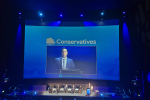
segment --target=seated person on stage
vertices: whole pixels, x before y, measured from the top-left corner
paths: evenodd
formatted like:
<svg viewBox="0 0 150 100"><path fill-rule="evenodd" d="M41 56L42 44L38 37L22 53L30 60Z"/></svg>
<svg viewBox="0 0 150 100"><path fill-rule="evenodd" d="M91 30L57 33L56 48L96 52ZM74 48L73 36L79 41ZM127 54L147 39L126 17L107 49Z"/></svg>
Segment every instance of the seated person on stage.
<svg viewBox="0 0 150 100"><path fill-rule="evenodd" d="M52 93L52 89L51 84L48 88L49 93Z"/></svg>
<svg viewBox="0 0 150 100"><path fill-rule="evenodd" d="M59 69L75 69L75 66L73 60L67 57L68 53L67 49L66 48L62 48L61 52L62 56L63 57L55 58L56 63L56 67Z"/></svg>
<svg viewBox="0 0 150 100"><path fill-rule="evenodd" d="M60 88L59 90L59 85L57 85L57 93L58 95Z"/></svg>
<svg viewBox="0 0 150 100"><path fill-rule="evenodd" d="M75 88L73 84L71 91L71 93L74 93L75 92Z"/></svg>
<svg viewBox="0 0 150 100"><path fill-rule="evenodd" d="M82 89L80 85L79 89L79 93L82 93Z"/></svg>

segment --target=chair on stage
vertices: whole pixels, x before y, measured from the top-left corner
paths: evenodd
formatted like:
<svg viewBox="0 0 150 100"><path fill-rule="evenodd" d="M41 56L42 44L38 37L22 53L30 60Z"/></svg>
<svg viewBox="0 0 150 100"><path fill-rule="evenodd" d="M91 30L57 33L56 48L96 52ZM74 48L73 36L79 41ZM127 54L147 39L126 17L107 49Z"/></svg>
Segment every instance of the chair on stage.
<svg viewBox="0 0 150 100"><path fill-rule="evenodd" d="M52 90L53 93L57 92L57 89L55 85L54 88Z"/></svg>
<svg viewBox="0 0 150 100"><path fill-rule="evenodd" d="M76 86L75 91L75 93L78 93L79 92L79 88L80 87Z"/></svg>
<svg viewBox="0 0 150 100"><path fill-rule="evenodd" d="M69 85L67 89L68 92L71 93L71 85Z"/></svg>
<svg viewBox="0 0 150 100"><path fill-rule="evenodd" d="M64 86L62 85L60 89L60 92L64 92Z"/></svg>

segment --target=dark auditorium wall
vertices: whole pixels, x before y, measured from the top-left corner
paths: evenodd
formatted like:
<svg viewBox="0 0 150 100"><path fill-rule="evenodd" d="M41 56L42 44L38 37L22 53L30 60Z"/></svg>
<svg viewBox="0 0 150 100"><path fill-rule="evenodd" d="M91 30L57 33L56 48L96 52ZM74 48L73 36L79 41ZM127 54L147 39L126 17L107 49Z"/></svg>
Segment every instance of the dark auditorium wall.
<svg viewBox="0 0 150 100"><path fill-rule="evenodd" d="M10 78L11 83L14 82L20 81L20 80L22 77L22 75L18 75L18 71L19 72L23 73L22 66L23 68L23 57L18 57L21 55L23 55L23 44L21 44L22 48L22 50L21 51L17 49L15 50L14 46L17 32L18 30L19 23L19 19L18 12L19 12L18 8L11 8L4 3L4 6L1 6L3 10L1 12L1 20L0 37L0 46L1 44L0 53L0 77L3 77L3 73L4 75L6 68L7 70L6 74L7 73L6 77ZM14 52L19 52L15 55L14 57ZM23 41L20 42L23 43Z"/></svg>
<svg viewBox="0 0 150 100"><path fill-rule="evenodd" d="M145 57L144 62L145 63L141 66L143 71L144 71L144 75L145 89L145 95L146 97L150 97L149 93L150 87L150 81L149 83L147 79L148 75L149 71L150 73L150 1L148 0L144 0L140 2L139 3L136 8L137 8L135 12L136 29L136 33L138 36L140 41L141 39L142 43L143 47L141 47L145 50L144 53ZM139 54L141 53L140 51Z"/></svg>

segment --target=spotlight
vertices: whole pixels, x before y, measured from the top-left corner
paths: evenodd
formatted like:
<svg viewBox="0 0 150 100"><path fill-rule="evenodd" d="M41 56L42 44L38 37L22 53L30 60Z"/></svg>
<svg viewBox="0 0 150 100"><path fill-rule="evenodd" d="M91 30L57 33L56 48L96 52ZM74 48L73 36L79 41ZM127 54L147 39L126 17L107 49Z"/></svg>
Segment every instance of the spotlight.
<svg viewBox="0 0 150 100"><path fill-rule="evenodd" d="M38 14L41 16L43 16L43 14L41 13Z"/></svg>
<svg viewBox="0 0 150 100"><path fill-rule="evenodd" d="M140 97L140 94L137 95Z"/></svg>
<svg viewBox="0 0 150 100"><path fill-rule="evenodd" d="M62 13L61 15L60 13L60 17L63 17Z"/></svg>
<svg viewBox="0 0 150 100"><path fill-rule="evenodd" d="M104 12L101 12L102 17L104 14Z"/></svg>
<svg viewBox="0 0 150 100"><path fill-rule="evenodd" d="M125 12L124 10L123 14L127 13Z"/></svg>
<svg viewBox="0 0 150 100"><path fill-rule="evenodd" d="M19 15L21 15L21 12L19 12Z"/></svg>
<svg viewBox="0 0 150 100"><path fill-rule="evenodd" d="M6 92L4 91L3 89L2 93Z"/></svg>
<svg viewBox="0 0 150 100"><path fill-rule="evenodd" d="M23 93L26 94L26 92Z"/></svg>
<svg viewBox="0 0 150 100"><path fill-rule="evenodd" d="M103 96L103 94L100 95Z"/></svg>
<svg viewBox="0 0 150 100"><path fill-rule="evenodd" d="M34 94L37 94L37 92L34 92Z"/></svg>
<svg viewBox="0 0 150 100"><path fill-rule="evenodd" d="M79 15L82 17L83 17L83 14Z"/></svg>

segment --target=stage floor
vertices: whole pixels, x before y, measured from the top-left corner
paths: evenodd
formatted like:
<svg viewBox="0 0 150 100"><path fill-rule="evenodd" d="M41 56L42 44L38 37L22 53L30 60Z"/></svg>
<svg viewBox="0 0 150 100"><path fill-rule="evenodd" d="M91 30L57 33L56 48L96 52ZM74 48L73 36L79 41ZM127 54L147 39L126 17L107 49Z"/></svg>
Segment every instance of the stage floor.
<svg viewBox="0 0 150 100"><path fill-rule="evenodd" d="M2 98L12 98L10 97L17 98L23 98L19 100L28 100L28 98L33 98L39 100L50 100L48 99L55 100L74 100L72 99L77 100L92 100L90 99L97 100L102 100L100 99L107 100L120 100L125 99L123 100L129 99L129 96L125 95L127 94L122 94L118 95L114 93L99 93L93 92L89 95L87 95L86 90L83 90L83 92L81 94L75 93L50 93L47 91L27 91L24 93L18 93L13 95L11 94L6 95L8 94L2 96ZM134 100L136 99L131 99ZM77 99L74 99L75 98Z"/></svg>
<svg viewBox="0 0 150 100"><path fill-rule="evenodd" d="M83 90L81 94L75 93L57 93L59 94L55 93L50 93L47 91L44 92L40 95L45 95L54 96L96 96L96 94L94 92L89 95L87 95L87 94L86 90Z"/></svg>
<svg viewBox="0 0 150 100"><path fill-rule="evenodd" d="M31 95L44 96L52 96L57 97L55 96L60 97L64 96L75 97L109 97L115 95L115 93L102 93L98 92L100 93L95 92L91 92L91 94L89 95L87 95L87 91L85 90L83 90L81 94L77 93L57 93L59 94L55 93L49 93L48 91L44 91L36 92L36 95L34 91L26 91L26 94ZM127 98L130 98L126 95L123 95Z"/></svg>

